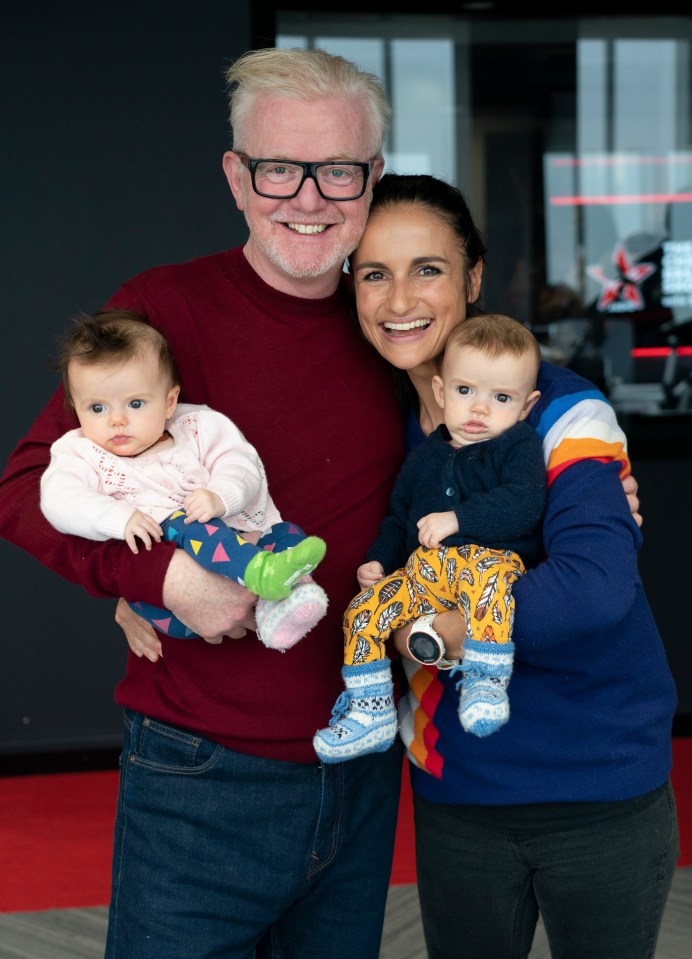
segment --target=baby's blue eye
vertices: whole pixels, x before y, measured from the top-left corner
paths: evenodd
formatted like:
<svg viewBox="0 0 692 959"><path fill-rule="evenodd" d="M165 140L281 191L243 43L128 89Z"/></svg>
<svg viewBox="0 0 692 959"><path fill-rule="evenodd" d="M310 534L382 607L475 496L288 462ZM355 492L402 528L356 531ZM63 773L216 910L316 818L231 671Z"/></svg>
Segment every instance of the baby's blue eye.
<svg viewBox="0 0 692 959"><path fill-rule="evenodd" d="M130 402L130 407L135 410L141 409L144 405L144 401L139 399L135 399Z"/></svg>
<svg viewBox="0 0 692 959"><path fill-rule="evenodd" d="M94 413L94 414L98 414L102 413L105 409L104 405L99 403L95 403L89 407L90 411Z"/></svg>

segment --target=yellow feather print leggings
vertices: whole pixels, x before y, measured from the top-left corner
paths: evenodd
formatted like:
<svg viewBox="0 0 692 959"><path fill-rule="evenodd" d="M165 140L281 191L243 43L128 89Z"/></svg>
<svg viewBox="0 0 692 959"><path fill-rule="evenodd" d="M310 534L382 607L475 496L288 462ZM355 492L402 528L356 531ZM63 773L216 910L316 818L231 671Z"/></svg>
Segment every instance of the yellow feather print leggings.
<svg viewBox="0 0 692 959"><path fill-rule="evenodd" d="M410 555L405 567L382 579L375 586L362 591L353 599L346 611L343 621L346 665L357 665L386 658L384 643L392 631L425 614L460 609L466 621L466 638L483 642L504 643L511 641L514 616L513 584L525 571L521 558L512 550L494 550L475 545L466 545L458 548L444 547L436 549L420 547Z"/></svg>

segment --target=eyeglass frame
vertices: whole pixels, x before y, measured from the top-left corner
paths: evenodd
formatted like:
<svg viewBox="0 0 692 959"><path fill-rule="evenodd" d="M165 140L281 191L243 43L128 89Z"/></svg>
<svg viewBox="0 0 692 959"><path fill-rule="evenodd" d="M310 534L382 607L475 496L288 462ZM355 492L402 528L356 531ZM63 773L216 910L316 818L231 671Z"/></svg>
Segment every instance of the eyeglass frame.
<svg viewBox="0 0 692 959"><path fill-rule="evenodd" d="M291 199L298 195L307 179L312 179L320 196L330 202L347 202L361 198L365 192L372 167L373 161L320 161L316 162L271 158L251 158L242 151L234 150L235 154L250 173L253 190L256 194L264 198L280 200ZM360 192L353 196L343 198L329 197L324 194L317 179L316 172L319 167L328 166L339 166L340 162L344 165L359 167L363 173L363 183ZM261 163L282 163L303 167L303 175L297 188L294 193L278 195L261 192L256 186L256 168Z"/></svg>

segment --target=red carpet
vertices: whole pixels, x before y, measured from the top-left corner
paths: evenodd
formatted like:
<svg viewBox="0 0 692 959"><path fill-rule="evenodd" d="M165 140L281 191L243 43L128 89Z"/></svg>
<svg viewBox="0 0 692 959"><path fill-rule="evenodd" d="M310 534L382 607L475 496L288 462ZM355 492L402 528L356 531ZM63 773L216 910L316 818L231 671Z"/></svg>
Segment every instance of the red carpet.
<svg viewBox="0 0 692 959"><path fill-rule="evenodd" d="M117 785L117 772L84 772L0 778L0 913L107 905L109 897L111 844ZM676 738L673 742L674 751L673 780L681 828L681 866L692 866L692 738ZM391 883L396 885L415 882L411 795L407 777L405 773Z"/></svg>

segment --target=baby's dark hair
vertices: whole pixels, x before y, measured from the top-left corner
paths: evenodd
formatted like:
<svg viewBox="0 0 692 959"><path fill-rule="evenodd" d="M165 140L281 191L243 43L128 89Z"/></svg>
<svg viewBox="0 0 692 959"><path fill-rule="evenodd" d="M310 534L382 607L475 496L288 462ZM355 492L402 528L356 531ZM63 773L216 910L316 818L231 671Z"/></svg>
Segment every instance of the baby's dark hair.
<svg viewBox="0 0 692 959"><path fill-rule="evenodd" d="M150 325L146 316L126 309L103 309L92 314L81 313L74 317L69 332L62 338L54 366L61 375L68 404L73 405L69 382L69 365L73 362L89 365L119 366L140 355L143 350L149 349L157 355L161 372L170 379L171 386L180 384L172 351L168 342L161 332Z"/></svg>

